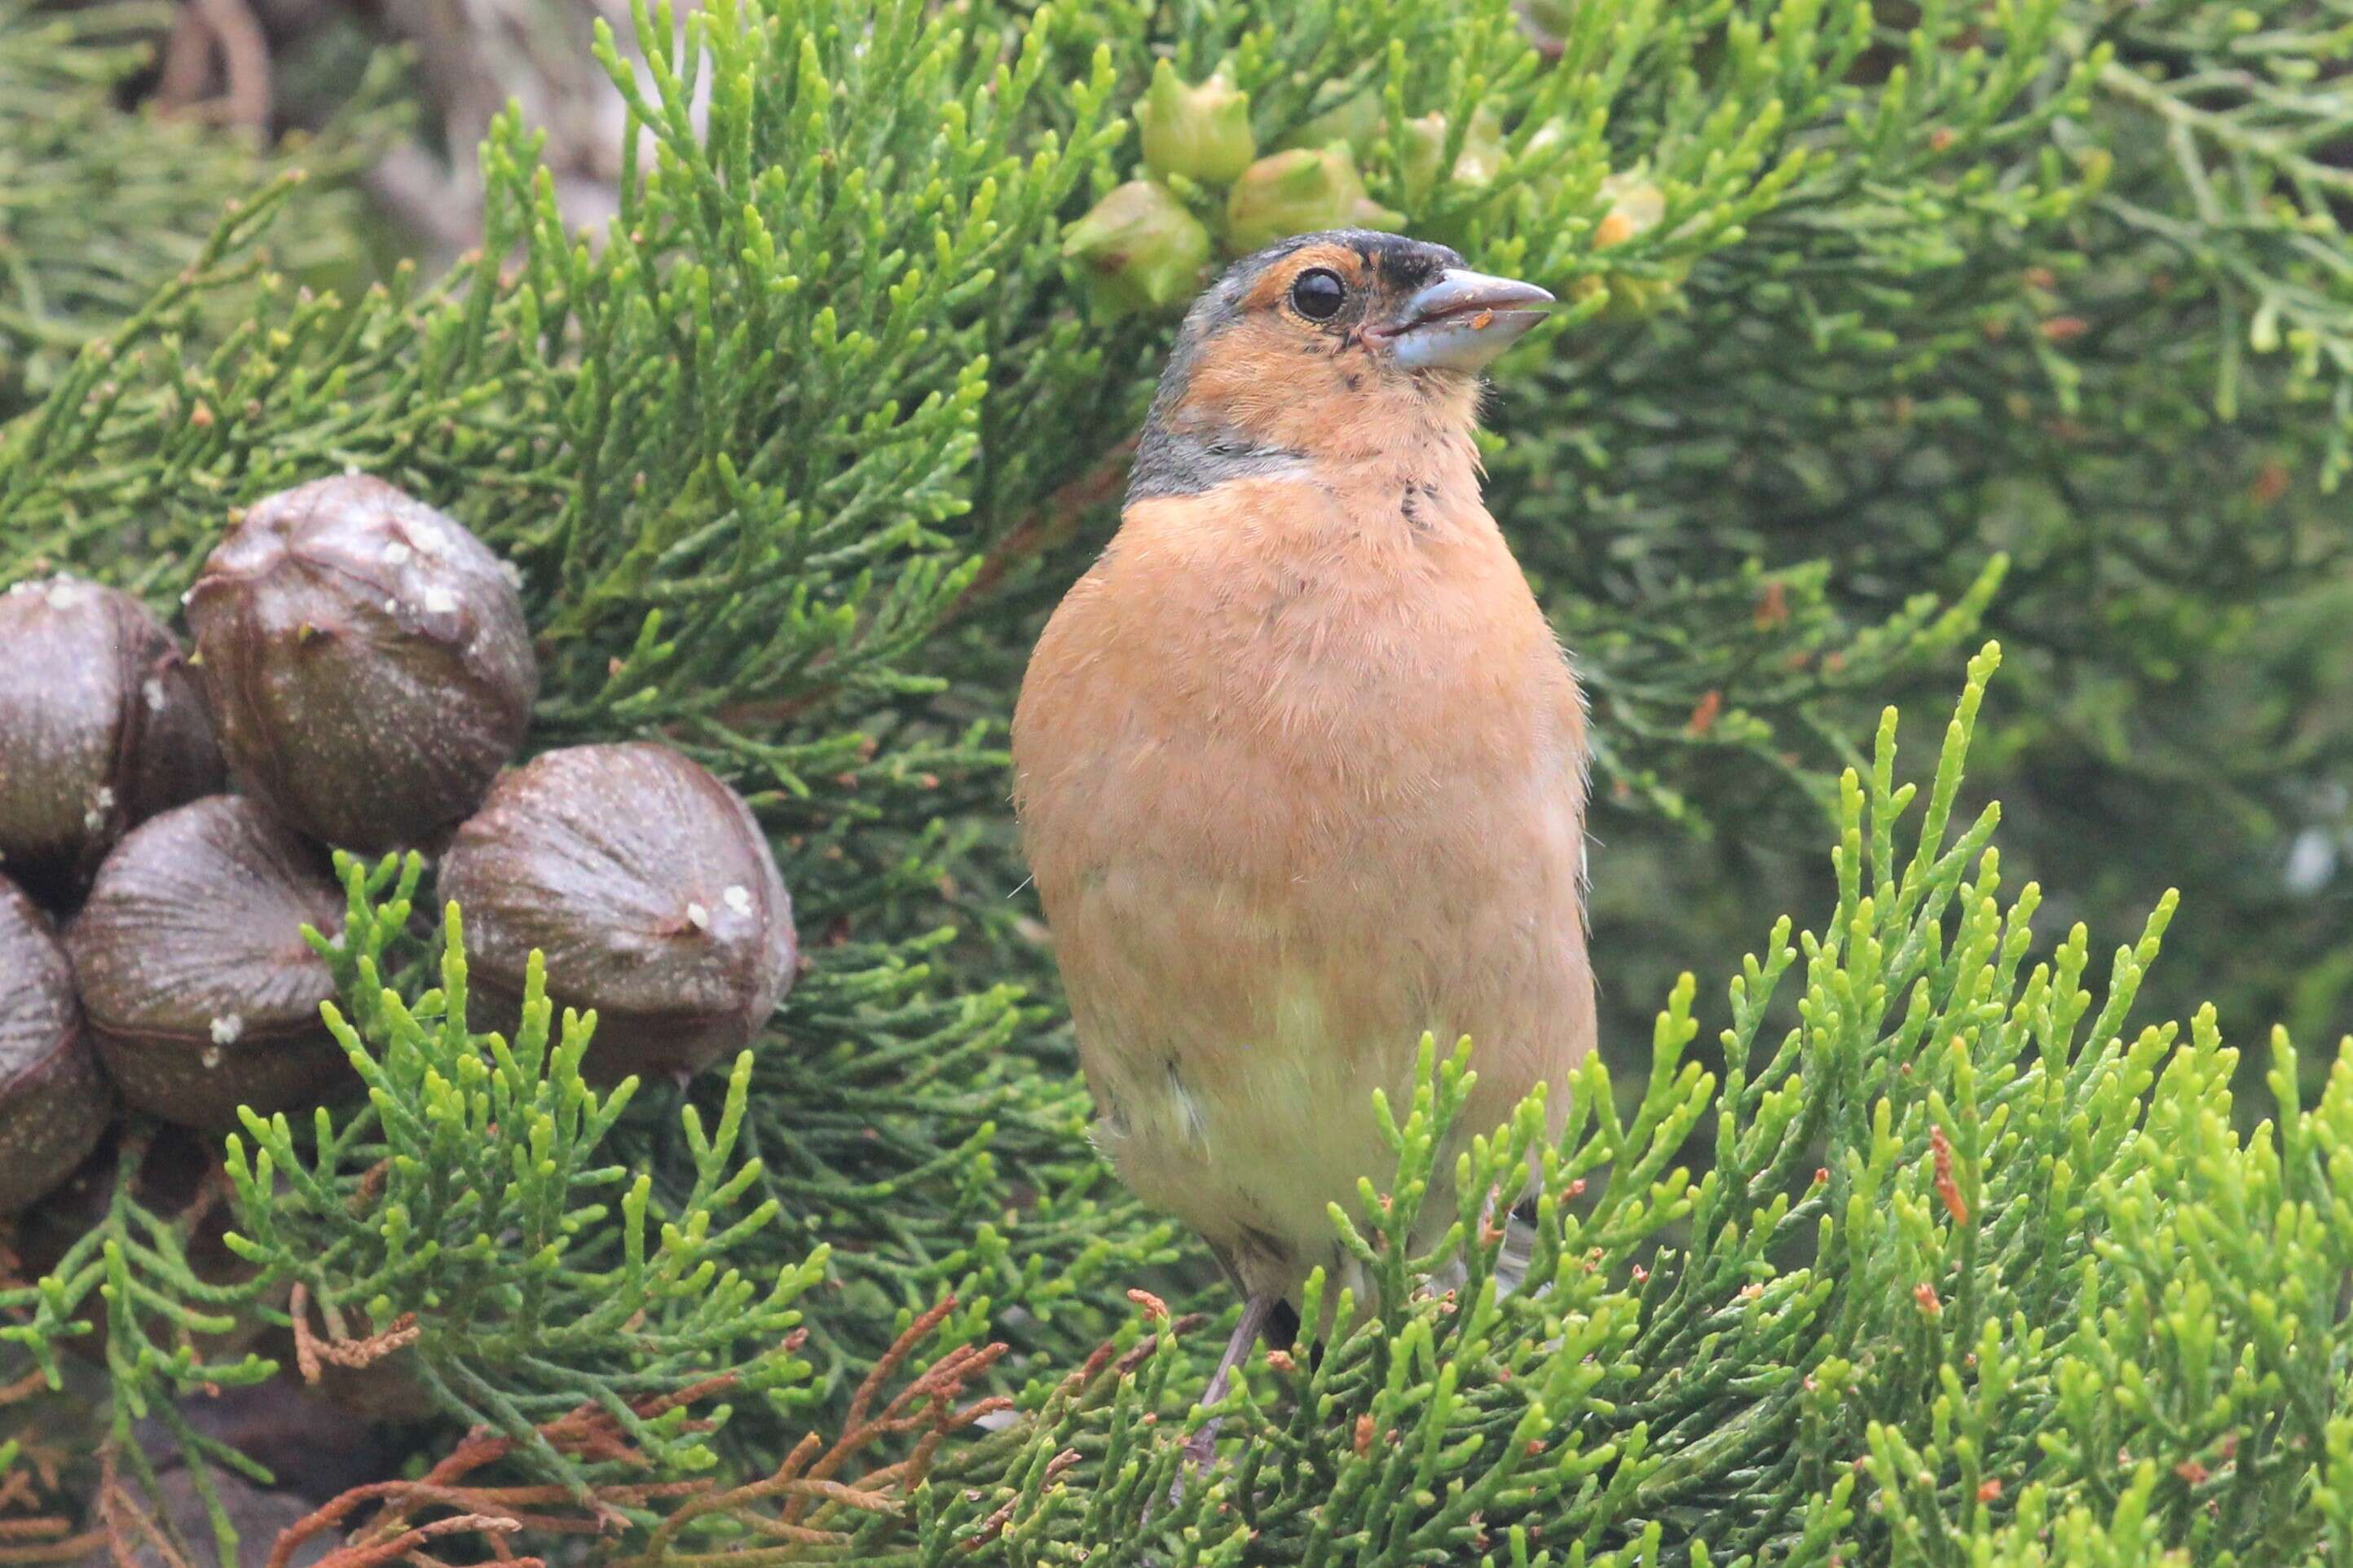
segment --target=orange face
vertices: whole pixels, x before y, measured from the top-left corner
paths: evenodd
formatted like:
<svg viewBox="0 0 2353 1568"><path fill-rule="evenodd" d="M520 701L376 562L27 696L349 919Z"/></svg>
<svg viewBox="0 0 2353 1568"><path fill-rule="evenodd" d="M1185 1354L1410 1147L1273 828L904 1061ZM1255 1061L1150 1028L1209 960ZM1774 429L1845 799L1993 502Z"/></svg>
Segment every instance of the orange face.
<svg viewBox="0 0 2353 1568"><path fill-rule="evenodd" d="M1466 433L1475 418L1481 367L1535 320L1551 297L1532 286L1466 271L1454 251L1388 234L1343 229L1282 242L1240 263L1202 297L1188 316L1152 416L1169 444L1194 443L1212 457L1253 452L1346 460L1378 457L1403 443Z"/></svg>

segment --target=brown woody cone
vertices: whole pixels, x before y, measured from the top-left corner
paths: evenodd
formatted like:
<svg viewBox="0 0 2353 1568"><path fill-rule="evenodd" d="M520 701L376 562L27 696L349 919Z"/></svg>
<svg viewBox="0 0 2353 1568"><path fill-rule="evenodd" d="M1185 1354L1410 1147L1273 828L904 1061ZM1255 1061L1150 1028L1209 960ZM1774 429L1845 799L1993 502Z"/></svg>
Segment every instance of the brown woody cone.
<svg viewBox="0 0 2353 1568"><path fill-rule="evenodd" d="M500 779L479 814L459 829L439 868L440 895L459 904L471 985L492 1007L489 1026L509 1027L517 1015L530 952L544 953L546 993L557 1005L597 1011L598 1022L583 1072L605 1083L633 1074L691 1074L751 1042L793 980L797 955L790 900L765 841L744 800L700 764L662 745L626 742L553 751Z"/></svg>
<svg viewBox="0 0 2353 1568"><path fill-rule="evenodd" d="M522 741L539 681L519 594L501 562L458 522L371 476L350 475L305 484L256 503L210 556L187 601L203 686L235 781L290 825L323 842L366 853L427 845L473 809Z"/></svg>
<svg viewBox="0 0 2353 1568"><path fill-rule="evenodd" d="M305 923L332 937L342 929L345 900L319 852L248 797L218 795L161 815L128 836L101 868L84 906L65 932L85 1013L105 1067L130 1104L163 1120L211 1131L235 1127L240 1103L262 1114L301 1110L359 1087L344 1054L321 1021L320 1005L334 994L331 971L301 935Z"/></svg>
<svg viewBox="0 0 2353 1568"><path fill-rule="evenodd" d="M44 916L20 889L0 879L0 1215L13 1214L35 1202L69 1175L98 1142L113 1112L113 1092L101 1075L86 1035L68 960Z"/></svg>
<svg viewBox="0 0 2353 1568"><path fill-rule="evenodd" d="M61 908L79 896L105 854L124 832L157 811L221 788L222 761L190 674L174 639L137 600L119 591L62 575L17 584L0 596L0 869L37 898Z"/></svg>

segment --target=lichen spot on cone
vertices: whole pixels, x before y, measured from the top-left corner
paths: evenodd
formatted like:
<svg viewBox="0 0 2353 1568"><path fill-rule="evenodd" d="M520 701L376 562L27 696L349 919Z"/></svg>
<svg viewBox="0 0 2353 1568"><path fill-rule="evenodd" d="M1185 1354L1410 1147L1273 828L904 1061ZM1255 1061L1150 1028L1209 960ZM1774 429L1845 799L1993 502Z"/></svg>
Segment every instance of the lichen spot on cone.
<svg viewBox="0 0 2353 1568"><path fill-rule="evenodd" d="M501 777L479 813L458 831L439 867L439 895L459 906L472 994L486 1005L476 1027L512 1028L532 952L543 953L546 994L557 1006L596 1011L596 1030L582 1068L594 1080L692 1074L751 1043L791 984L798 957L790 900L765 839L744 799L700 764L664 745L631 742L554 750Z"/></svg>
<svg viewBox="0 0 2353 1568"><path fill-rule="evenodd" d="M253 505L213 552L187 599L203 689L235 782L297 829L326 843L364 853L431 845L473 809L522 741L539 681L520 595L508 567L461 524L378 479L356 473L301 485Z"/></svg>
<svg viewBox="0 0 2353 1568"><path fill-rule="evenodd" d="M96 1064L75 995L69 961L42 912L14 884L0 879L0 1216L22 1210L64 1181L96 1145L112 1115L113 1093Z"/></svg>
<svg viewBox="0 0 2353 1568"><path fill-rule="evenodd" d="M235 1128L240 1104L264 1115L300 1111L359 1090L359 1081L319 1012L335 992L331 970L301 934L306 924L331 940L341 931L346 900L321 849L280 823L248 796L216 795L160 815L129 835L102 866L87 900L64 932L87 1019L101 1060L128 1102L159 1119L210 1131Z"/></svg>
<svg viewBox="0 0 2353 1568"><path fill-rule="evenodd" d="M177 643L141 603L122 592L65 575L19 583L0 595L0 870L38 900L61 909L79 896L105 854L129 828L160 810L220 789L223 763L195 687Z"/></svg>

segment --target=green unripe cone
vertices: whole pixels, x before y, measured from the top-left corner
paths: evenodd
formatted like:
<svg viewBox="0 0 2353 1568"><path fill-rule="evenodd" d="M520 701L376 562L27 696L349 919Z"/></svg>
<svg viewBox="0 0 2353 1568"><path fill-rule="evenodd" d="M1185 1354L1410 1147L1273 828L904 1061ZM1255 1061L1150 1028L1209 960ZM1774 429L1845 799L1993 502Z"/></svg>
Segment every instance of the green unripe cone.
<svg viewBox="0 0 2353 1568"><path fill-rule="evenodd" d="M1481 188L1492 184L1500 173L1506 155L1501 118L1492 107L1482 106L1474 112L1452 173L1455 182Z"/></svg>
<svg viewBox="0 0 2353 1568"><path fill-rule="evenodd" d="M1521 156L1524 163L1539 160L1568 142L1570 135L1570 128L1566 119L1555 118L1545 122L1537 128L1524 145Z"/></svg>
<svg viewBox="0 0 2353 1568"><path fill-rule="evenodd" d="M1396 227L1403 216L1371 201L1354 160L1342 146L1333 145L1320 150L1294 149L1260 159L1244 173L1229 193L1226 216L1226 239L1234 251L1246 254L1288 236L1339 226Z"/></svg>
<svg viewBox="0 0 2353 1568"><path fill-rule="evenodd" d="M1401 174L1409 200L1419 202L1434 185L1446 133L1447 120L1443 114L1436 111L1404 121L1398 132Z"/></svg>
<svg viewBox="0 0 2353 1568"><path fill-rule="evenodd" d="M1114 189L1063 234L1062 255L1082 267L1096 297L1117 308L1146 313L1160 313L1192 298L1209 258L1211 244L1208 230L1167 188L1149 181L1132 181Z"/></svg>
<svg viewBox="0 0 2353 1568"><path fill-rule="evenodd" d="M1135 110L1145 163L1155 176L1180 175L1203 184L1226 184L1237 178L1256 157L1256 142L1249 120L1249 96L1233 86L1221 70L1197 86L1187 86L1166 58L1157 65L1151 86Z"/></svg>
<svg viewBox="0 0 2353 1568"><path fill-rule="evenodd" d="M1340 143L1360 157L1366 153L1386 126L1385 111L1378 94L1365 90L1300 125L1278 143L1278 150L1303 149L1315 150Z"/></svg>

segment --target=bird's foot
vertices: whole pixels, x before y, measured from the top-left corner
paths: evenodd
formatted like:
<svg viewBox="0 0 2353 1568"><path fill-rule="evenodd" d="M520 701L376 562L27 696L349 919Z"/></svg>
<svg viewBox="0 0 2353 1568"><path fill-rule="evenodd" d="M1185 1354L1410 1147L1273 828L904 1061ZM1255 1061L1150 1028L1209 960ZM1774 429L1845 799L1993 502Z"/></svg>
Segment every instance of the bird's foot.
<svg viewBox="0 0 2353 1568"><path fill-rule="evenodd" d="M1219 1422L1213 1418L1185 1443L1179 1468L1167 1494L1167 1502L1172 1510L1181 1507L1195 1471L1208 1468L1215 1460ZM1151 1516L1147 1507L1146 1520Z"/></svg>
<svg viewBox="0 0 2353 1568"><path fill-rule="evenodd" d="M1225 1395L1232 1372L1258 1337L1276 1302L1271 1295L1254 1294L1246 1299L1241 1316L1206 1391L1202 1405L1214 1407ZM1220 1417L1211 1415L1185 1444L1178 1471L1166 1498L1172 1510L1180 1506L1194 1470L1206 1468L1214 1461ZM1148 1524L1155 1506L1148 1501L1142 1520Z"/></svg>

